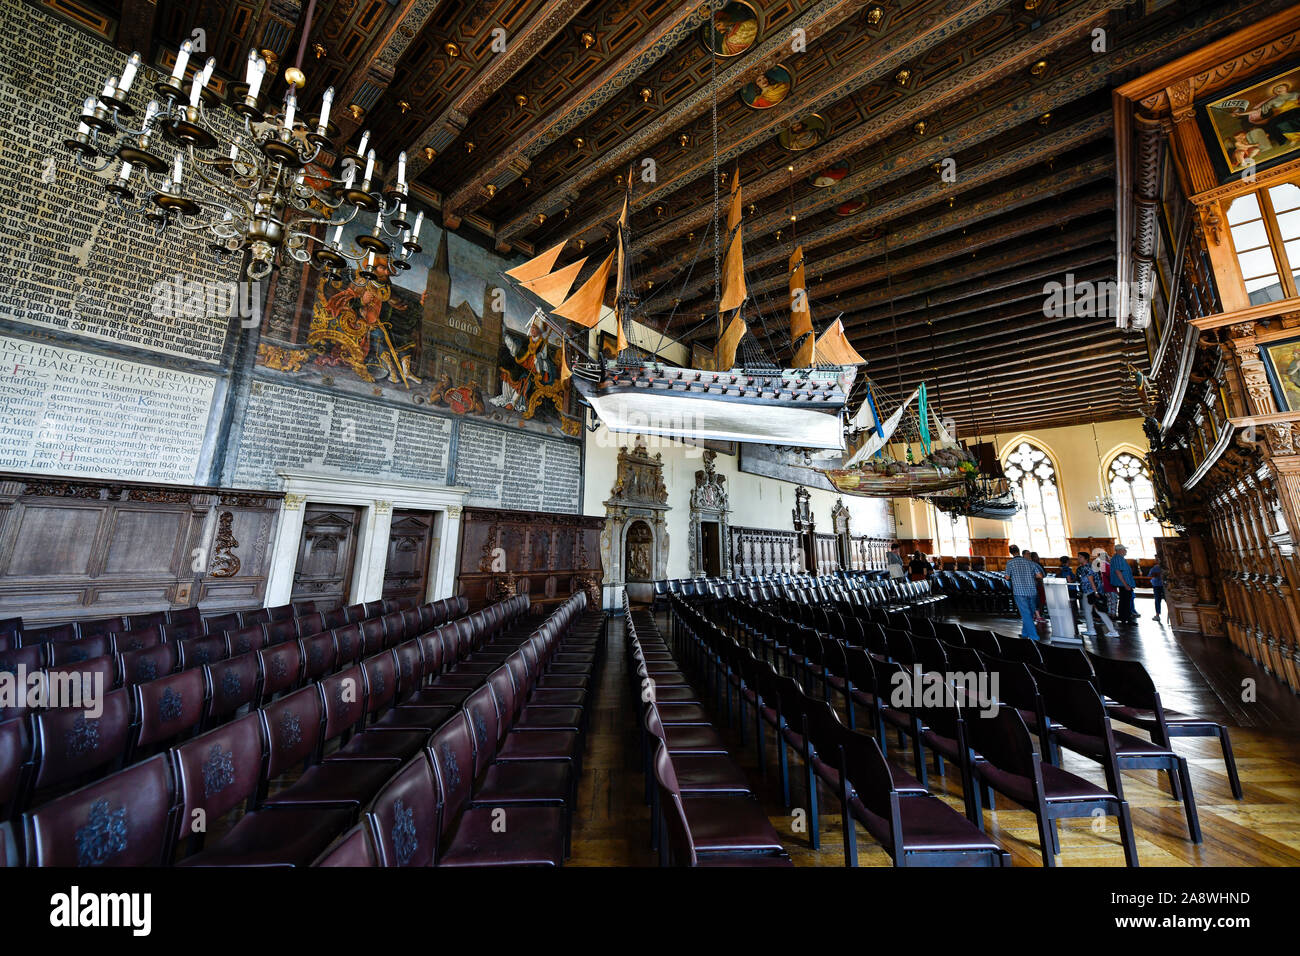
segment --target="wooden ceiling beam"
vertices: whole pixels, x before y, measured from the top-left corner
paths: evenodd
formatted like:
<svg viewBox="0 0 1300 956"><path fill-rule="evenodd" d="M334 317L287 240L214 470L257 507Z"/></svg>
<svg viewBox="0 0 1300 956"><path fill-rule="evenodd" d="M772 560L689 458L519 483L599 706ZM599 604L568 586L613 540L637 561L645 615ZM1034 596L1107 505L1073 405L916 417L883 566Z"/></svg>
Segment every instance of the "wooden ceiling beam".
<svg viewBox="0 0 1300 956"><path fill-rule="evenodd" d="M139 52L145 63L153 63L153 47L158 5L157 0L123 0L114 42L118 49L127 52Z"/></svg>

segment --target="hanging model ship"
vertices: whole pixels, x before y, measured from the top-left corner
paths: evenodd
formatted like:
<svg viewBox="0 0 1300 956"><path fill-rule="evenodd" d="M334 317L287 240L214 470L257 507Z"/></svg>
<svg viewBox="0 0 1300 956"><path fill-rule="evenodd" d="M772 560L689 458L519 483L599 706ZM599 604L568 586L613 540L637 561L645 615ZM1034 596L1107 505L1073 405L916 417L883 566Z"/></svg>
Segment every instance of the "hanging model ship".
<svg viewBox="0 0 1300 956"><path fill-rule="evenodd" d="M843 411L859 365L866 361L850 346L838 317L819 337L815 337L805 289L802 251L797 247L790 258L792 366L783 369L763 357L743 317L748 296L744 271L739 173L731 183L718 306L720 335L713 351L713 370L679 367L642 357L640 350L628 347L635 302L629 270L628 198L617 223L616 248L576 291L569 292L586 259L555 269L564 242L504 274L566 343L565 321L590 330L600 321L610 271L616 270L614 306L619 358L611 363L603 354L593 361L579 342L572 344L583 360L568 366L566 345L562 345L561 376L572 380L582 398L610 431L689 439L786 444L808 448L844 449Z"/></svg>

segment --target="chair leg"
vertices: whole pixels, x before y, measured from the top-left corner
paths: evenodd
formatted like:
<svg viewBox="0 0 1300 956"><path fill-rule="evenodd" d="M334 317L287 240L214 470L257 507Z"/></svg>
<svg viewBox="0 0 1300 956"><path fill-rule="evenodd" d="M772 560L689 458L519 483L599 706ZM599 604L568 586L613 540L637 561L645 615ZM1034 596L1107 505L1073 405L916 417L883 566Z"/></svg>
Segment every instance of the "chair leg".
<svg viewBox="0 0 1300 956"><path fill-rule="evenodd" d="M787 748L786 741L778 729L775 734L778 751L778 764L781 782L783 805L787 809L791 807L790 788Z"/></svg>
<svg viewBox="0 0 1300 956"><path fill-rule="evenodd" d="M1139 867L1130 808L1126 801L1120 800L1118 806L1117 815L1125 854L1126 866L1133 867Z"/></svg>
<svg viewBox="0 0 1300 956"><path fill-rule="evenodd" d="M1036 819L1040 840L1041 853L1044 867L1055 867L1055 845L1052 830L1055 822L1048 819L1045 807L1040 802L1036 814Z"/></svg>
<svg viewBox="0 0 1300 956"><path fill-rule="evenodd" d="M1225 765L1234 798L1241 801L1244 795L1239 778L1228 730L1225 726L1220 725L1218 729L1218 735L1223 753Z"/></svg>
<svg viewBox="0 0 1300 956"><path fill-rule="evenodd" d="M809 833L811 849L816 850L820 848L819 815L817 785L817 778L809 755L805 754L806 780L808 795Z"/></svg>
<svg viewBox="0 0 1300 956"><path fill-rule="evenodd" d="M1061 851L1058 826L1058 822L1054 817L1050 823L1050 833L1052 840L1052 845L1053 853L1059 855Z"/></svg>
<svg viewBox="0 0 1300 956"><path fill-rule="evenodd" d="M1186 759L1180 756L1177 758L1177 770L1184 792L1183 798L1189 831L1193 843L1200 844L1203 839L1193 793Z"/></svg>

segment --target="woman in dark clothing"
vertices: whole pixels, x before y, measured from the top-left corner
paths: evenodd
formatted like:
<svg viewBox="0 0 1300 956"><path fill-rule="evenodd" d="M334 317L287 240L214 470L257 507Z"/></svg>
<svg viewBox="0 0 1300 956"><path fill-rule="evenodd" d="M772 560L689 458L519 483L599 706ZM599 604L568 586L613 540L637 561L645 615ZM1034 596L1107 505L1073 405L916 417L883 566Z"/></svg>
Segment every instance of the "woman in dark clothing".
<svg viewBox="0 0 1300 956"><path fill-rule="evenodd" d="M933 570L929 563L918 550L912 557L909 566L910 577L912 581L922 581L928 578L931 574Z"/></svg>

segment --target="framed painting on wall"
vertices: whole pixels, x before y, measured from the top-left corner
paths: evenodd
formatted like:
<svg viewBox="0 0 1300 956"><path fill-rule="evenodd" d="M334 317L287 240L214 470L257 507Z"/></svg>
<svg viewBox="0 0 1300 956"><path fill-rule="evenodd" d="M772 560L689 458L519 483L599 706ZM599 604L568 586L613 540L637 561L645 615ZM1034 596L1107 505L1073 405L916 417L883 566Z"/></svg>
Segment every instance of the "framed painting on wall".
<svg viewBox="0 0 1300 956"><path fill-rule="evenodd" d="M1235 181L1248 171L1265 169L1300 155L1300 66L1293 66L1257 78L1226 95L1201 100L1196 103L1197 118L1206 141L1206 148L1220 182Z"/></svg>
<svg viewBox="0 0 1300 956"><path fill-rule="evenodd" d="M601 354L609 361L618 361L618 355L617 336L607 331L602 330L599 334L599 349Z"/></svg>
<svg viewBox="0 0 1300 956"><path fill-rule="evenodd" d="M1273 342L1259 343L1259 348L1279 411L1288 412L1300 411L1300 336Z"/></svg>

